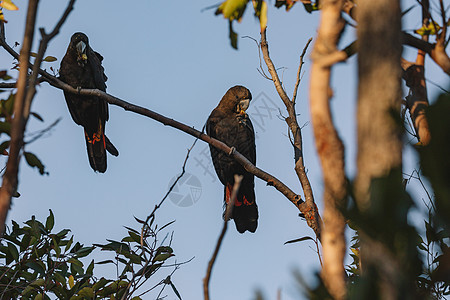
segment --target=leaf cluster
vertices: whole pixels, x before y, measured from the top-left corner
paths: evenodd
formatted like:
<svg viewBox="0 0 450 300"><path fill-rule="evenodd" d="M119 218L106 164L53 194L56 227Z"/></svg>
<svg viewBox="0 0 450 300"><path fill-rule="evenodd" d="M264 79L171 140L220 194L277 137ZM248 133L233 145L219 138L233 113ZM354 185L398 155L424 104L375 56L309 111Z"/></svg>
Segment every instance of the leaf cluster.
<svg viewBox="0 0 450 300"><path fill-rule="evenodd" d="M96 244L92 246L87 246L75 241L73 236L69 237L70 229L64 229L57 232L53 232L55 220L52 210L44 224L33 217L21 226L13 220L11 230L0 239L0 299L50 299L50 294L62 299L142 299L139 297L158 286L164 287L171 286L178 299L182 299L171 279L171 274L158 282L151 288L143 292L139 291L140 295L134 296L146 281L154 276L160 268L167 266L167 262L173 255L173 249L168 245L157 245L157 234L162 228L158 230L153 230L141 237L138 231L132 228L128 228L128 235L120 241L108 240L108 244ZM94 276L94 265L111 264L123 270L116 279L108 279L103 276L99 279ZM84 263L95 248L114 253L114 259L95 263L92 258L89 264ZM179 264L173 264L176 270Z"/></svg>

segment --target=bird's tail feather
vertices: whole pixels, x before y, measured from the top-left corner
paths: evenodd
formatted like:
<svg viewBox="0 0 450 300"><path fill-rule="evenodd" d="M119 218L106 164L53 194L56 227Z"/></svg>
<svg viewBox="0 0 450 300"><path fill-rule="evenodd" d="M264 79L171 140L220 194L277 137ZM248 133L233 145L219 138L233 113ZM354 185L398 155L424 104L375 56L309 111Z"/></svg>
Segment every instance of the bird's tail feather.
<svg viewBox="0 0 450 300"><path fill-rule="evenodd" d="M90 136L85 130L85 135L87 151L90 164L93 170L103 173L105 172L107 167L106 154L106 146L105 135L100 131Z"/></svg>
<svg viewBox="0 0 450 300"><path fill-rule="evenodd" d="M106 149L110 154L114 156L118 156L119 154L118 150L115 147L111 142L106 135L104 135L106 144Z"/></svg>
<svg viewBox="0 0 450 300"><path fill-rule="evenodd" d="M234 220L238 232L243 233L248 230L248 231L253 233L256 231L258 223L258 209L256 204L254 191L253 188L246 188L242 186L239 190L233 206L232 217ZM230 201L231 193L232 189L232 185L228 184L225 188L225 200L227 205Z"/></svg>

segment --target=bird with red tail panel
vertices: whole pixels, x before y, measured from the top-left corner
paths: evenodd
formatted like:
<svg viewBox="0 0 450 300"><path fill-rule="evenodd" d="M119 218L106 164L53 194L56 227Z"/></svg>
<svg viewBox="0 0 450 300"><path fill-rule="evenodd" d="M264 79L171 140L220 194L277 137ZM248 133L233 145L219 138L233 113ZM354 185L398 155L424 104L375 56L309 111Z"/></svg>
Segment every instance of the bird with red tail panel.
<svg viewBox="0 0 450 300"><path fill-rule="evenodd" d="M84 129L87 151L90 164L93 170L103 173L107 170L107 166L106 151L115 156L118 156L118 151L105 135L105 125L109 118L108 103L103 99L93 96L86 96L64 92L66 102L72 118L76 124L81 125ZM60 79L74 88L97 89L102 91L106 91L106 77L102 63L103 57L90 47L88 38L84 33L78 32L72 35L67 51L61 62L59 73Z"/></svg>
<svg viewBox="0 0 450 300"><path fill-rule="evenodd" d="M234 148L249 160L252 164L256 164L256 149L254 128L246 111L252 98L250 91L246 88L242 86L234 86L228 90L219 103L217 107L213 110L208 119L206 125L206 130L208 135L223 142L229 146ZM243 177L232 212L232 217L235 223L238 232L243 233L247 230L252 233L256 231L258 218L258 211L255 199L254 184L254 175L246 171L243 166L236 161L227 154L210 145L210 151L214 167L219 179L224 186L224 201L225 207L230 201L231 193L234 183L234 174L243 175Z"/></svg>

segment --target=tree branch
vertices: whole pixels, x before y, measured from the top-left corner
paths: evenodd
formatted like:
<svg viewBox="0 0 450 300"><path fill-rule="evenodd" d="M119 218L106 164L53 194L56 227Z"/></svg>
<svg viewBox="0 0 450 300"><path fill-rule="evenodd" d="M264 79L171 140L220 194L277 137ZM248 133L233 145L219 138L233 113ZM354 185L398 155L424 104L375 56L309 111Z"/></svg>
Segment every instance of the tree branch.
<svg viewBox="0 0 450 300"><path fill-rule="evenodd" d="M208 264L207 270L204 280L203 278L203 282L204 300L210 300L209 291L209 283L213 266L217 257L219 251L224 237L227 230L227 225L232 213L233 208L237 193L241 184L243 177L242 175L235 175L234 178L235 182L233 186L232 192L231 194L230 203L227 204L224 217L224 224L221 232L217 241L215 249L211 258Z"/></svg>
<svg viewBox="0 0 450 300"><path fill-rule="evenodd" d="M246 170L262 180L267 182L267 185L273 186L295 205L303 215L308 216L312 215L312 211L301 198L301 196L296 194L288 187L274 176L264 171L253 165L250 161L237 151L231 151L232 149L224 143L209 136L189 126L175 120L166 117L148 109L130 103L111 95L97 89L76 89L60 80L56 77L46 72L45 70L39 69L39 74L41 74L44 81L46 81L51 85L64 91L75 94L98 97L113 105L119 106L126 110L151 118L167 126L170 126L198 138L224 152L227 153L243 166ZM14 58L16 53L9 45L2 43L1 34L0 35L0 43ZM320 236L320 227L312 222L308 222L308 226L312 228L317 236ZM29 68L33 67L32 63L28 63Z"/></svg>
<svg viewBox="0 0 450 300"><path fill-rule="evenodd" d="M419 49L415 63L408 62L402 58L403 77L405 80L406 84L410 89L409 95L406 98L406 105L409 110L412 122L413 122L417 138L422 145L428 145L430 141L431 137L425 111L429 104L427 94L427 90L425 78L425 52ZM429 0L421 0L422 8L422 25L426 27L429 23ZM428 34L421 37L423 41L428 42Z"/></svg>
<svg viewBox="0 0 450 300"><path fill-rule="evenodd" d="M14 57L19 60L19 78L17 82L17 90L14 107L14 117L12 121L10 151L5 173L3 179L2 188L0 191L0 234L4 232L6 218L10 206L12 194L16 191L18 182L17 174L19 169L20 154L23 144L23 139L29 115L32 100L36 92L35 86L38 80L38 75L41 71L39 67L44 55L48 44L52 38L56 35L72 9L75 0L70 1L65 12L51 33L47 36L43 28L40 29L42 37L34 66L32 66L32 76L28 78L29 59L34 33L37 9L39 0L30 0L27 13L27 18L24 39L19 57L13 49L6 44L4 25L3 22L0 27L0 43L10 54L15 53Z"/></svg>
<svg viewBox="0 0 450 300"><path fill-rule="evenodd" d="M307 208L307 213L303 213L308 224L315 232L317 237L321 240L321 219L316 205L315 204L312 189L305 169L303 157L303 151L301 129L298 124L297 120L297 116L295 108L295 100L300 79L300 74L303 63L303 58L312 39L309 40L304 48L300 57L300 62L297 76L297 80L294 91L293 100L291 101L283 88L275 67L273 62L270 57L266 35L266 29L261 34L261 39L260 48L272 79L276 89L288 112L288 116L285 120L293 136L294 140L293 145L294 149L295 169L303 190L305 201Z"/></svg>
<svg viewBox="0 0 450 300"><path fill-rule="evenodd" d="M433 60L447 75L450 75L450 59L445 50L445 43L440 43L438 39L436 44L431 44L427 42L415 37L410 34L404 32L402 33L403 43L405 44L424 51L425 52L430 55Z"/></svg>
<svg viewBox="0 0 450 300"><path fill-rule="evenodd" d="M337 51L337 46L344 24L341 14L345 0L328 0L321 2L322 7L320 24L312 55L312 63L310 79L310 105L311 117L316 144L316 148L321 162L324 184L324 210L323 217L324 227L322 235L323 255L323 267L321 275L327 288L335 299L344 299L346 294L345 272L343 264L346 249L345 236L345 220L340 210L344 205L347 193L347 181L344 166L344 146L333 124L329 99L332 93L330 87L331 65L323 62Z"/></svg>
<svg viewBox="0 0 450 300"><path fill-rule="evenodd" d="M14 112L14 117L12 121L11 136L10 151L5 173L3 177L2 187L0 191L0 235L4 233L7 214L10 207L11 198L17 187L17 176L20 157L20 151L23 145L23 137L26 124L26 119L24 113L24 108L27 95L27 82L28 68L27 63L29 60L34 33L38 0L30 0L28 5L25 32L19 59L19 65L20 69L17 84L17 92L15 97Z"/></svg>

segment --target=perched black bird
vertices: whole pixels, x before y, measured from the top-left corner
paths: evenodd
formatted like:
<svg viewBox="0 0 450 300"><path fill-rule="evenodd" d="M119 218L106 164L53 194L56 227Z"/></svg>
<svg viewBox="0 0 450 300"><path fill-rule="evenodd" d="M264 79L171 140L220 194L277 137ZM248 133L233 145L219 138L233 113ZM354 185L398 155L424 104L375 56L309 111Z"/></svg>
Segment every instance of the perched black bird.
<svg viewBox="0 0 450 300"><path fill-rule="evenodd" d="M94 171L105 172L107 168L106 150L114 156L118 156L118 151L105 135L105 124L109 117L107 101L94 96L85 96L64 92L64 94L71 116L76 124L83 126L85 133L85 138L90 165ZM89 45L88 37L84 33L78 32L72 35L70 43L66 53L61 62L59 73L61 80L75 88L99 89L106 92L106 83L107 78L104 73L104 69L101 63L103 59L101 55L93 50Z"/></svg>
<svg viewBox="0 0 450 300"><path fill-rule="evenodd" d="M249 90L242 86L234 86L227 91L216 108L212 112L207 121L206 126L207 134L212 137L217 139L234 148L254 164L256 163L256 151L254 130L251 122L245 111L248 107L252 96ZM240 164L223 152L210 145L210 150L214 166L217 174L221 182L224 186L224 199L225 205L229 203L234 182L234 174L244 175L241 183L233 209L232 214L237 230L242 234L246 231L255 232L257 227L258 211L255 199L254 186L254 175L246 171Z"/></svg>

